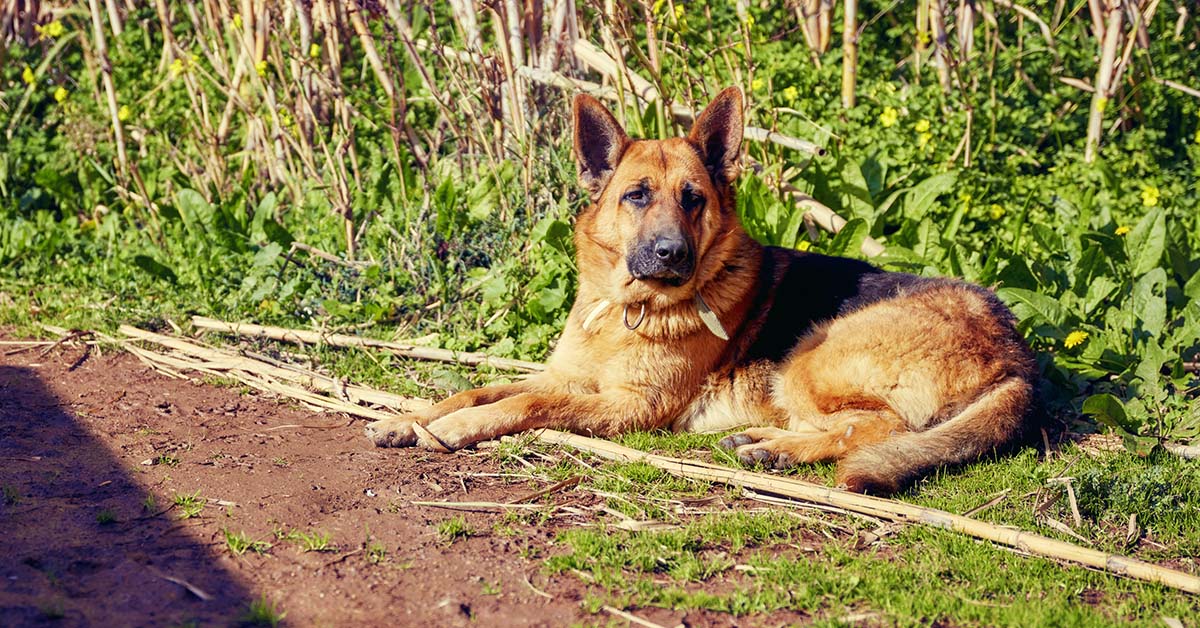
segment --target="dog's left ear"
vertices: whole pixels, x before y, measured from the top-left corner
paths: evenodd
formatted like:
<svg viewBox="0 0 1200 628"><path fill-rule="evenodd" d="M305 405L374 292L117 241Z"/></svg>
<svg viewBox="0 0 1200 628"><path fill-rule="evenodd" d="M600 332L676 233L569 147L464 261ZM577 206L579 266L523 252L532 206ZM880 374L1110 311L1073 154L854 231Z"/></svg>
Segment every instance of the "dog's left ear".
<svg viewBox="0 0 1200 628"><path fill-rule="evenodd" d="M687 138L702 149L707 169L717 183L732 183L738 175L740 151L744 131L743 108L743 98L741 90L736 87L729 87L719 93L697 119Z"/></svg>

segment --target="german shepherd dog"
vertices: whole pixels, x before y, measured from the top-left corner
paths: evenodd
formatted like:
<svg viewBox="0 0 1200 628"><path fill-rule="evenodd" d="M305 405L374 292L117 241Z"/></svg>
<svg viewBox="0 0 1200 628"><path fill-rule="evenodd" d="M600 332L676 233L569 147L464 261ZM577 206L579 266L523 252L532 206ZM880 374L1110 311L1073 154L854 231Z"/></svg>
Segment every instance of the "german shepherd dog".
<svg viewBox="0 0 1200 628"><path fill-rule="evenodd" d="M576 218L575 241L579 271L578 292L564 330L544 372L523 381L461 392L423 411L370 424L366 434L379 446L418 446L444 452L525 429L550 428L600 436L658 428L704 432L744 430L719 441L742 461L780 468L813 461L838 461L837 483L851 491L890 495L937 466L968 461L1012 442L1028 423L1037 365L1009 310L988 290L958 281L882 271L864 262L760 245L749 237L737 217L734 192L744 128L741 91L733 87L721 92L699 117L687 137L661 141L631 140L605 107L587 94L574 98L574 150L579 176L593 203Z"/></svg>

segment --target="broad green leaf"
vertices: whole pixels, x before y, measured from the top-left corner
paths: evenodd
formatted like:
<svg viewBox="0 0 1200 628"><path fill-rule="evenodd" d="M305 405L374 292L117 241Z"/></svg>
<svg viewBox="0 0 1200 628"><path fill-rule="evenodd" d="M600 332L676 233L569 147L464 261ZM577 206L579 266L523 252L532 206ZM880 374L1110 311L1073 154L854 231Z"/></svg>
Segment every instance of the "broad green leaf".
<svg viewBox="0 0 1200 628"><path fill-rule="evenodd" d="M1160 335L1166 323L1167 307L1165 297L1166 271L1160 267L1156 267L1140 277L1135 283L1131 295L1131 304L1134 315L1141 321L1142 329L1154 336Z"/></svg>
<svg viewBox="0 0 1200 628"><path fill-rule="evenodd" d="M1139 277L1159 265L1165 248L1166 238L1166 220L1162 209L1156 207L1146 214L1126 237L1127 248L1129 256L1132 276Z"/></svg>
<svg viewBox="0 0 1200 628"><path fill-rule="evenodd" d="M1136 434L1139 426L1130 420L1120 399L1111 394L1103 393L1090 396L1082 405L1082 414L1092 416L1102 423L1122 432Z"/></svg>
<svg viewBox="0 0 1200 628"><path fill-rule="evenodd" d="M951 189L957 179L957 172L947 172L930 177L913 187L905 206L905 213L910 219L918 220L925 216L936 201L939 196Z"/></svg>
<svg viewBox="0 0 1200 628"><path fill-rule="evenodd" d="M869 233L869 227L863 218L854 218L847 222L835 236L829 246L830 253L834 255L859 257L862 244Z"/></svg>
<svg viewBox="0 0 1200 628"><path fill-rule="evenodd" d="M997 290L996 294L1013 309L1014 313L1023 321L1033 317L1059 328L1065 323L1067 316L1059 302L1051 297L1027 289L1003 287Z"/></svg>
<svg viewBox="0 0 1200 628"><path fill-rule="evenodd" d="M177 276L173 270L149 256L139 254L134 257L133 261L136 266L154 277L165 280L171 283L177 283Z"/></svg>
<svg viewBox="0 0 1200 628"><path fill-rule="evenodd" d="M189 189L182 189L176 195L176 206L189 232L195 235L206 238L211 234L213 211L211 206L199 192Z"/></svg>

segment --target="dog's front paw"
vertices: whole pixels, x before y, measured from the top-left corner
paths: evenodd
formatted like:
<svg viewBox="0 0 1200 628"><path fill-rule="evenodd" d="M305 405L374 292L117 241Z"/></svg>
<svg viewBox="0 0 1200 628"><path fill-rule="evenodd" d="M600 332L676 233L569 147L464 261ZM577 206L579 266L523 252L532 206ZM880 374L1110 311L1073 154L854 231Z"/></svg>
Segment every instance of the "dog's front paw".
<svg viewBox="0 0 1200 628"><path fill-rule="evenodd" d="M417 444L417 437L413 427L414 423L413 419L403 416L373 422L367 425L365 429L366 436L378 447L407 447Z"/></svg>
<svg viewBox="0 0 1200 628"><path fill-rule="evenodd" d="M772 440L738 446L734 452L739 461L747 465L761 464L767 468L782 469L790 468L796 465L796 461L792 458L786 450L775 445Z"/></svg>
<svg viewBox="0 0 1200 628"><path fill-rule="evenodd" d="M418 432L416 441L417 445L427 450L443 452L456 450L497 436L495 422L491 412L484 409L488 406L481 406L459 410L425 425L423 429Z"/></svg>

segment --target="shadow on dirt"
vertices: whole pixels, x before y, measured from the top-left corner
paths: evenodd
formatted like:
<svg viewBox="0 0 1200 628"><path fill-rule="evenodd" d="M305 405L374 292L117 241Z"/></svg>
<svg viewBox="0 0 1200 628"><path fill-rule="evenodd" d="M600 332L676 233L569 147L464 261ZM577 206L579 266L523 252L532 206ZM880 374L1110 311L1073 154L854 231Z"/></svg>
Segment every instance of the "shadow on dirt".
<svg viewBox="0 0 1200 628"><path fill-rule="evenodd" d="M56 626L119 625L227 624L246 611L251 594L236 575L220 567L216 552L225 546L222 538L200 539L172 503L156 503L136 478L136 470L126 467L73 417L68 408L43 385L35 369L0 366L0 557L0 623L8 626L52 623Z"/></svg>

